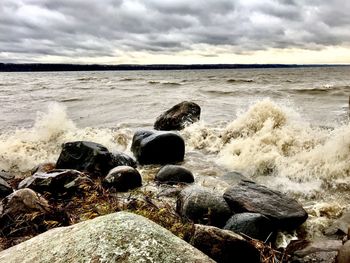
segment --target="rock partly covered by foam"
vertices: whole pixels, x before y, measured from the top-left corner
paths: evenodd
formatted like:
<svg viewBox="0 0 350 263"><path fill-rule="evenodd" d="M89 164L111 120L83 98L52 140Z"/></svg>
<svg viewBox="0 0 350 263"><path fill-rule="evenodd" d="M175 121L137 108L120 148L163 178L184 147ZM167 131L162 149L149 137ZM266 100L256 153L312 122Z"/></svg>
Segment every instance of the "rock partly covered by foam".
<svg viewBox="0 0 350 263"><path fill-rule="evenodd" d="M350 242L349 240L345 242L344 245L339 248L339 251L336 260L337 263L349 263L350 261Z"/></svg>
<svg viewBox="0 0 350 263"><path fill-rule="evenodd" d="M28 263L34 262L38 263L49 262L119 262L153 262L166 263L181 262L196 263L215 262L198 250L155 223L141 216L124 212L120 212L103 216L67 227L55 228L33 238L20 244L0 252L0 262L15 263Z"/></svg>
<svg viewBox="0 0 350 263"><path fill-rule="evenodd" d="M201 109L199 105L193 102L184 101L178 104L177 104L165 112L158 116L154 124L154 129L159 130L181 130L188 125L193 123L199 121L200 117Z"/></svg>
<svg viewBox="0 0 350 263"><path fill-rule="evenodd" d="M142 185L142 178L140 174L137 170L132 167L128 166L120 166L113 168L104 179L103 182L105 186L109 187L113 187L118 191L125 191L139 187Z"/></svg>
<svg viewBox="0 0 350 263"><path fill-rule="evenodd" d="M216 227L211 226L197 225L196 223L194 234L190 242L193 246L197 248L218 262L226 263L235 262L260 263L260 253L253 245L248 242L241 236L237 234L227 230L223 230Z"/></svg>
<svg viewBox="0 0 350 263"><path fill-rule="evenodd" d="M19 183L18 188L20 189L25 188L29 188L41 193L45 192L58 193L66 192L68 188L67 185L69 186L71 182L75 180L79 177L85 177L84 174L76 170L64 169L56 169L46 173L44 172L37 172L33 175L24 179Z"/></svg>
<svg viewBox="0 0 350 263"><path fill-rule="evenodd" d="M231 215L230 209L224 198L220 195L210 190L203 187L195 186L190 186L181 191L178 197L176 205L176 209L180 215L187 218L192 220L196 223L207 224L222 227Z"/></svg>
<svg viewBox="0 0 350 263"><path fill-rule="evenodd" d="M166 165L160 169L155 177L155 180L161 183L169 184L186 183L193 183L194 181L194 177L191 171L181 166L177 165Z"/></svg>
<svg viewBox="0 0 350 263"><path fill-rule="evenodd" d="M295 229L307 220L308 214L296 200L291 198L280 192L272 190L264 186L248 181L244 181L236 186L231 187L226 190L224 194L224 197L230 207L235 213L246 212L260 213L271 219L275 227L281 229Z"/></svg>
<svg viewBox="0 0 350 263"><path fill-rule="evenodd" d="M232 216L227 222L224 229L230 230L238 234L242 233L252 238L262 240L260 241L265 241L274 230L270 219L263 215L258 213L239 213Z"/></svg>
<svg viewBox="0 0 350 263"><path fill-rule="evenodd" d="M0 198L2 198L12 193L13 191L11 187L5 180L0 177Z"/></svg>
<svg viewBox="0 0 350 263"><path fill-rule="evenodd" d="M175 163L183 161L185 152L185 144L183 138L178 134L174 132L155 131L147 130L140 130L135 133L132 141L131 150L139 163L142 164L166 164Z"/></svg>

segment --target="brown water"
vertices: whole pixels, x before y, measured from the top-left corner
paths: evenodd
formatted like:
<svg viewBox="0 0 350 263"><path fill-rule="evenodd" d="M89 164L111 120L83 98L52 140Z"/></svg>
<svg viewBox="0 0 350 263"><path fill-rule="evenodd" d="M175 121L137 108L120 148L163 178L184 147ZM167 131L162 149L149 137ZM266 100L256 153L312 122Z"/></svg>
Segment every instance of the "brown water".
<svg viewBox="0 0 350 263"><path fill-rule="evenodd" d="M111 151L120 150L130 154L130 143L134 130L140 128L151 128L156 117L162 112L180 101L189 100L196 102L202 107L201 121L181 131L186 141L186 153L184 165L193 171L198 183L222 191L229 185L219 179L224 172L235 170L260 183L287 193L301 201L310 215L307 225L311 235L321 235L322 231L350 205L350 127L348 123L348 100L350 93L350 67L333 67L328 68L266 69L176 71L90 72L0 73L0 169L21 172L28 170L40 162L56 160L63 142L75 140L91 140L107 146ZM152 178L157 168L140 167L145 178Z"/></svg>

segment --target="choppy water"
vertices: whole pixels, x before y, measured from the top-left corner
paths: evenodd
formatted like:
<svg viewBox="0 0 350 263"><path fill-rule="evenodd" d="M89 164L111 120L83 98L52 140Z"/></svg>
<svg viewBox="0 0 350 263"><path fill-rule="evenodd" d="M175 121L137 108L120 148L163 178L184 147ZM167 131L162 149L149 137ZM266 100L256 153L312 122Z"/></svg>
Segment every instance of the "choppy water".
<svg viewBox="0 0 350 263"><path fill-rule="evenodd" d="M56 161L62 142L74 140L90 140L103 144L111 150L121 150L129 153L130 143L134 130L138 128L151 128L156 117L162 112L180 101L189 100L196 102L202 107L201 121L185 129L181 134L185 137L187 150L184 165L193 171L199 183L221 191L228 185L218 179L226 171L236 170L260 183L290 194L301 201L309 213L308 227L319 233L348 206L350 199L350 127L348 119L348 102L350 94L350 67L333 67L329 68L267 69L176 71L90 72L0 73L0 169L23 173L42 161ZM152 177L155 170L146 166L142 170L145 177Z"/></svg>

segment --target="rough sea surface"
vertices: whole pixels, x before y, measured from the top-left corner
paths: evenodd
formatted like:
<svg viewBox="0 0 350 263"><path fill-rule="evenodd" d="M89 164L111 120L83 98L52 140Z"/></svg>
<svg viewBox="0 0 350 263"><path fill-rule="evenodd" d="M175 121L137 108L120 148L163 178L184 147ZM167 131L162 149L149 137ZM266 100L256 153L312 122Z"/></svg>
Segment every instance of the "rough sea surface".
<svg viewBox="0 0 350 263"><path fill-rule="evenodd" d="M39 163L57 160L62 143L75 140L89 140L103 144L112 151L119 150L130 154L130 141L135 130L141 128L151 128L157 116L172 106L184 100L192 100L202 107L201 121L181 131L186 141L186 153L184 166L192 170L198 183L223 192L227 184L219 179L226 171L238 171L253 180L272 188L287 193L302 202L309 215L307 226L312 234L318 236L346 208L350 208L350 130L348 105L350 93L350 67L316 67L311 68L172 71L133 71L75 72L0 73L0 169L17 173L26 172ZM145 179L151 179L159 167L147 166L140 169Z"/></svg>

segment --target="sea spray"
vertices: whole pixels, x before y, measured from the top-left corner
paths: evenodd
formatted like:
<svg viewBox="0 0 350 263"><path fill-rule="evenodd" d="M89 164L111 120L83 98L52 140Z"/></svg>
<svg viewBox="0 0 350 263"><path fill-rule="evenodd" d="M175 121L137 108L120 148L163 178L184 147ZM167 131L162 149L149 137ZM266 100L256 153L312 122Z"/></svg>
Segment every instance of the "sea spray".
<svg viewBox="0 0 350 263"><path fill-rule="evenodd" d="M62 105L55 103L48 104L48 111L45 113L41 112L37 113L37 117L32 128L26 129L18 129L12 132L8 131L0 135L0 169L15 172L25 172L31 169L38 164L44 162L55 162L60 152L62 143L70 141L85 140L92 141L105 145L111 152L119 150L125 151L130 140L131 132L127 130L116 130L104 128L87 128L79 129L69 118L66 109Z"/></svg>

